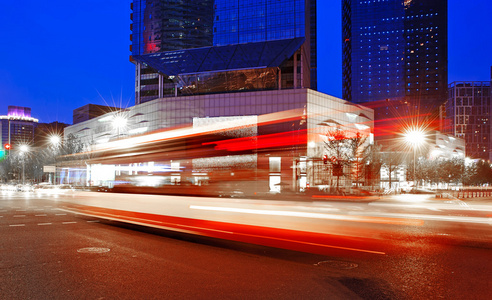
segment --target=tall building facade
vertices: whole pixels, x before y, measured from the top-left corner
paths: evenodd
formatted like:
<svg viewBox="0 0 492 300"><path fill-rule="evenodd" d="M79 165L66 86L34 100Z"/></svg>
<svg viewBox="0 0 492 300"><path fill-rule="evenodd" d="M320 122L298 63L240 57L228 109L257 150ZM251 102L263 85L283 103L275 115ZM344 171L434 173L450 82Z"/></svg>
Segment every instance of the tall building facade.
<svg viewBox="0 0 492 300"><path fill-rule="evenodd" d="M6 144L12 145L13 149L18 145L31 144L34 142L34 135L35 129L38 123L38 119L32 118L31 115L31 108L15 106L8 106L8 114L5 116L0 116L0 143L2 147Z"/></svg>
<svg viewBox="0 0 492 300"><path fill-rule="evenodd" d="M487 81L471 81L467 82L454 82L449 85L448 99L445 106L446 110L446 119L445 131L453 135L464 139L466 148L466 156L472 158L477 159L492 160L491 122L492 96L491 82Z"/></svg>
<svg viewBox="0 0 492 300"><path fill-rule="evenodd" d="M131 61L136 64L136 105L159 98L242 91L299 88L316 88L316 0L310 0L231 0L185 1L133 0L132 7Z"/></svg>
<svg viewBox="0 0 492 300"><path fill-rule="evenodd" d="M356 103L373 104L377 119L392 118L391 109L383 103L389 101L396 101L409 108L411 113L423 114L434 112L447 98L447 66L448 62L447 45L447 0L342 0L343 88L343 98ZM403 105L393 105L393 107L400 107Z"/></svg>

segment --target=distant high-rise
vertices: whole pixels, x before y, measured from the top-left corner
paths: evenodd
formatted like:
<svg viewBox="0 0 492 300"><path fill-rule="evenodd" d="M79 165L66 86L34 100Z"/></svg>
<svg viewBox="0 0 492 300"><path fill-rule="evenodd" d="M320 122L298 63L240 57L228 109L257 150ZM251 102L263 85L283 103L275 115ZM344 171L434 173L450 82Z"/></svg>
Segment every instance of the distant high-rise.
<svg viewBox="0 0 492 300"><path fill-rule="evenodd" d="M81 107L77 108L73 110L73 124L77 124L97 117L105 114L109 112L115 112L120 110L120 108L100 105L90 104L88 104Z"/></svg>
<svg viewBox="0 0 492 300"><path fill-rule="evenodd" d="M63 137L64 129L70 125L56 121L49 123L38 123L35 129L34 134L34 147L45 147L48 145L53 145L52 137L54 136Z"/></svg>
<svg viewBox="0 0 492 300"><path fill-rule="evenodd" d="M136 104L143 103L158 98L241 91L293 88L316 88L316 0L206 0L194 1L134 0L132 4L132 54L131 59L136 65Z"/></svg>
<svg viewBox="0 0 492 300"><path fill-rule="evenodd" d="M6 144L12 145L13 149L20 145L31 145L34 141L34 132L39 120L31 117L31 108L15 106L8 106L8 114L5 116L0 116L0 143L2 147Z"/></svg>
<svg viewBox="0 0 492 300"><path fill-rule="evenodd" d="M432 113L447 99L447 66L448 62L447 45L447 0L370 0L342 0L343 78L343 99L375 107L377 120L391 117L390 107L396 107L400 105L373 105L381 101L395 101L405 104L414 113Z"/></svg>
<svg viewBox="0 0 492 300"><path fill-rule="evenodd" d="M491 81L470 81L468 82L454 82L449 85L449 96L446 105L446 122L445 131L457 137L463 138L465 141L467 156L476 159L492 160L492 154L491 128L492 124L491 115L492 103L491 105L492 96Z"/></svg>

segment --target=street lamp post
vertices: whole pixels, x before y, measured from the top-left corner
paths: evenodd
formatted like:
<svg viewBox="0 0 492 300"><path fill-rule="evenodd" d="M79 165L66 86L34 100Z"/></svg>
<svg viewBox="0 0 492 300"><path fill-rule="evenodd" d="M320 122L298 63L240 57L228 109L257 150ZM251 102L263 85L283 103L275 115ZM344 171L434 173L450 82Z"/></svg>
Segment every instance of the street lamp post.
<svg viewBox="0 0 492 300"><path fill-rule="evenodd" d="M126 117L120 114L116 114L118 115L115 115L112 121L113 128L117 130L117 137L118 139L120 135L120 131L126 127L128 121Z"/></svg>
<svg viewBox="0 0 492 300"><path fill-rule="evenodd" d="M53 148L54 158L55 170L53 176L53 184L57 185L56 178L56 169L57 161L58 147L60 146L61 142L61 138L60 136L55 134L49 137L49 141Z"/></svg>
<svg viewBox="0 0 492 300"><path fill-rule="evenodd" d="M29 150L29 147L26 145L21 145L20 148L20 150L22 158L22 180L23 186L25 183L25 158L26 154Z"/></svg>
<svg viewBox="0 0 492 300"><path fill-rule="evenodd" d="M413 127L408 129L404 132L404 137L406 142L413 148L413 177L416 185L417 182L416 177L416 153L419 147L421 147L425 141L425 133L422 128Z"/></svg>

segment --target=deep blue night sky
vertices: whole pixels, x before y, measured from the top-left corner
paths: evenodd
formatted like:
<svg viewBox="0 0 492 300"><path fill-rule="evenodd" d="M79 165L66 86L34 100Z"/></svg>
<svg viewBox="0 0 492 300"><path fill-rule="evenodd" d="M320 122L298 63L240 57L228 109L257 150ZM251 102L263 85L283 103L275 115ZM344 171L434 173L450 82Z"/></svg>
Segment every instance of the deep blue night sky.
<svg viewBox="0 0 492 300"><path fill-rule="evenodd" d="M0 67L0 115L7 114L7 105L14 105L31 107L33 116L44 122L58 121L72 124L72 110L89 103L122 106L134 105L134 66L129 62L130 8L131 0L88 0L54 1L25 0L21 1L8 1L3 4L0 56L2 60ZM490 14L492 10L492 0L449 0L449 81L490 80L490 69L492 65L492 33L490 27ZM341 0L318 0L318 23L319 91L341 98Z"/></svg>

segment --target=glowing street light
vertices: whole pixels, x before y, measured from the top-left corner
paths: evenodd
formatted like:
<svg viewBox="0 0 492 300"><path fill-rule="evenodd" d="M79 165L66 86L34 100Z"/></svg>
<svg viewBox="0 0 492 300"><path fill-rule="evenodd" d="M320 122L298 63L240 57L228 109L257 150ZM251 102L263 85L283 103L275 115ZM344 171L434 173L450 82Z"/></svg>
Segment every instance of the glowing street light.
<svg viewBox="0 0 492 300"><path fill-rule="evenodd" d="M49 141L52 146L56 147L60 145L61 143L61 137L58 135L52 135L49 137Z"/></svg>
<svg viewBox="0 0 492 300"><path fill-rule="evenodd" d="M417 148L423 145L424 144L426 135L424 131L420 128L410 128L404 132L404 137L406 142L412 146L412 147Z"/></svg>
<svg viewBox="0 0 492 300"><path fill-rule="evenodd" d="M21 153L25 153L29 151L29 147L26 145L21 145L19 148L21 152Z"/></svg>
<svg viewBox="0 0 492 300"><path fill-rule="evenodd" d="M118 114L113 117L112 122L113 128L117 130L117 137L121 136L120 135L120 130L125 128L127 125L128 119L122 115L120 114Z"/></svg>

